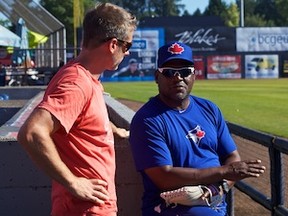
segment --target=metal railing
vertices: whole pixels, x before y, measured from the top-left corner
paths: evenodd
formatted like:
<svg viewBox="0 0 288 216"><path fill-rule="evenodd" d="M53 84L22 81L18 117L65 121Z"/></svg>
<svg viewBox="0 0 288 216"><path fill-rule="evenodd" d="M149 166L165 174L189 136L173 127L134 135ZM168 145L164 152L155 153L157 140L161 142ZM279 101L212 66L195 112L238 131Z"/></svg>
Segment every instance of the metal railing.
<svg viewBox="0 0 288 216"><path fill-rule="evenodd" d="M278 137L263 133L253 130L228 122L228 126L232 134L262 146L267 149L268 153L268 158L269 168L266 172L270 172L270 188L265 188L272 193L268 196L263 193L263 191L258 190L248 183L244 181L240 181L235 184L235 187L255 201L270 211L272 216L288 216L288 210L287 206L285 208L285 201L288 202L284 198L288 196L288 191L284 191L288 181L284 166L288 159L287 157L288 153L288 140L283 138ZM233 202L231 205L233 210Z"/></svg>

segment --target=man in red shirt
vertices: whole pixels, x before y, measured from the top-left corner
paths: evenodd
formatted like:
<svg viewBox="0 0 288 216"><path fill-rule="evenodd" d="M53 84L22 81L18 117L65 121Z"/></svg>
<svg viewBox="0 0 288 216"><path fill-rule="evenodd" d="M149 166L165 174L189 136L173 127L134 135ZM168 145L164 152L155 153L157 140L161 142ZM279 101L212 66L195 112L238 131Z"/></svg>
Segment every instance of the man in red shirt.
<svg viewBox="0 0 288 216"><path fill-rule="evenodd" d="M116 70L125 56L129 55L129 50L136 25L136 18L122 8L109 3L99 4L85 15L83 26L83 45L80 55L61 68L49 83L42 101L35 109L20 129L18 135L18 140L33 160L46 174L52 178L52 216L64 215L74 216L89 215L116 216L117 210L115 186L115 158L113 134L103 97L103 88L98 79L103 70Z"/></svg>

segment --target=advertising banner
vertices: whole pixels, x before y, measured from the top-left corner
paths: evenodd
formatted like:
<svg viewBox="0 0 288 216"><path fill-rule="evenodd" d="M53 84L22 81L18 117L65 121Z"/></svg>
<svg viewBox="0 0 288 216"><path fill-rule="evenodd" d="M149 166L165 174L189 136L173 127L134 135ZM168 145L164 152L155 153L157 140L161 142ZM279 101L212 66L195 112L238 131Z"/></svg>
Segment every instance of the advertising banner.
<svg viewBox="0 0 288 216"><path fill-rule="evenodd" d="M216 51L236 51L236 32L235 28L221 27L177 27L178 28L167 27L165 33L166 41L179 41L185 43L191 47L192 47L193 51L201 51L205 52Z"/></svg>
<svg viewBox="0 0 288 216"><path fill-rule="evenodd" d="M245 78L255 78L253 79L262 78L278 78L279 76L278 55L246 55L245 58Z"/></svg>
<svg viewBox="0 0 288 216"><path fill-rule="evenodd" d="M150 29L138 29L134 32L133 39L133 45L129 51L130 55L124 58L116 71L105 71L101 77L101 81L137 81L154 80L154 72L157 66L157 52L160 46L164 45L164 29L160 28L152 28Z"/></svg>
<svg viewBox="0 0 288 216"><path fill-rule="evenodd" d="M214 56L208 56L207 59L207 78L210 79L240 79L241 77L241 56L239 55L216 55Z"/></svg>
<svg viewBox="0 0 288 216"><path fill-rule="evenodd" d="M288 77L288 54L286 51L285 54L281 55L282 56L278 59L281 59L281 64L280 63L279 61L279 67L280 69L280 65L282 65L282 67L280 71L279 72L279 77Z"/></svg>
<svg viewBox="0 0 288 216"><path fill-rule="evenodd" d="M283 73L288 74L288 59L285 59L283 62Z"/></svg>
<svg viewBox="0 0 288 216"><path fill-rule="evenodd" d="M236 45L238 53L239 52L249 52L272 51L287 51L288 49L288 28L286 27L273 27L267 28L269 27L258 28L260 27L254 28L250 28L244 27L246 28L237 28L236 31L236 36L237 40Z"/></svg>
<svg viewBox="0 0 288 216"><path fill-rule="evenodd" d="M195 72L197 79L204 79L205 77L204 70L205 72L204 63L204 57L202 56L193 56L195 71Z"/></svg>

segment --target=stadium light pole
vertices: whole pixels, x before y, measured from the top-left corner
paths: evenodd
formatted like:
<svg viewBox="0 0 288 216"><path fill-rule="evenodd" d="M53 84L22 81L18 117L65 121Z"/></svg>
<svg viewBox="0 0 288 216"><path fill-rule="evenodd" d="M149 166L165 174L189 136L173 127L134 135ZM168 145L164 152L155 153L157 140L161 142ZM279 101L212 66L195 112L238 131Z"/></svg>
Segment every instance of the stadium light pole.
<svg viewBox="0 0 288 216"><path fill-rule="evenodd" d="M244 27L244 0L240 0L240 26L243 27Z"/></svg>

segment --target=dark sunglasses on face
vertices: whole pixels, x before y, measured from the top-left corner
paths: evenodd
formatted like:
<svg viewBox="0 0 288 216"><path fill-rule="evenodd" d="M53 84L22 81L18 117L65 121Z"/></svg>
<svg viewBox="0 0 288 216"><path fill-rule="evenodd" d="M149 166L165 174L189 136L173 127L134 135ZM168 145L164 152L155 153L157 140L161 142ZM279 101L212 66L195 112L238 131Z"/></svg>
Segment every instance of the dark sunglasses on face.
<svg viewBox="0 0 288 216"><path fill-rule="evenodd" d="M163 68L158 68L158 71L166 77L169 78L175 77L176 75L179 76L179 74L181 78L185 78L192 74L195 74L195 69L194 67L190 67L176 68L165 67Z"/></svg>
<svg viewBox="0 0 288 216"><path fill-rule="evenodd" d="M132 44L131 42L124 41L117 38L116 37L117 41L118 41L123 44L124 49L125 48L124 52L126 52L131 48Z"/></svg>
<svg viewBox="0 0 288 216"><path fill-rule="evenodd" d="M106 42L114 38L119 42L122 44L123 44L123 48L126 48L122 50L124 51L122 52L126 52L131 48L132 44L131 42L126 42L128 41L121 40L116 37L109 37L105 39L104 38L103 42Z"/></svg>

